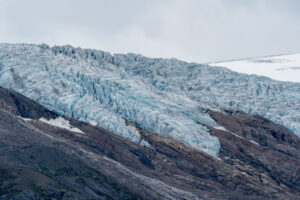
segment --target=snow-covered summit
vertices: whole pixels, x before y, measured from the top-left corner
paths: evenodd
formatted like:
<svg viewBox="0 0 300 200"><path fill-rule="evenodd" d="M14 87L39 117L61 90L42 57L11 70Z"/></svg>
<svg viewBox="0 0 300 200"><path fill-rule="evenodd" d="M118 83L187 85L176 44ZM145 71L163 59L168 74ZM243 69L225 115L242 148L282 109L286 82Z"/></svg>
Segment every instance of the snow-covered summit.
<svg viewBox="0 0 300 200"><path fill-rule="evenodd" d="M300 82L300 53L298 54L283 55L277 56L261 57L255 58L238 60L213 63L209 64L212 66L219 66L226 67L232 70L237 72L249 74L254 74L269 77L276 80L285 81L296 82Z"/></svg>
<svg viewBox="0 0 300 200"><path fill-rule="evenodd" d="M50 47L46 45L6 44L0 44L0 86L13 89L54 111L88 122L95 122L99 125L123 137L138 143L142 141L138 132L131 126L127 126L125 122L129 121L149 131L176 139L195 148L203 150L214 156L218 155L220 145L218 139L210 135L206 126L218 126L212 118L205 112L209 109L217 109L227 107L236 108L251 114L258 114L284 125L300 137L300 84L275 81L267 78L237 73L224 68L214 67L192 63L188 63L174 59L153 59L134 54L118 54L112 55L107 52L63 46Z"/></svg>

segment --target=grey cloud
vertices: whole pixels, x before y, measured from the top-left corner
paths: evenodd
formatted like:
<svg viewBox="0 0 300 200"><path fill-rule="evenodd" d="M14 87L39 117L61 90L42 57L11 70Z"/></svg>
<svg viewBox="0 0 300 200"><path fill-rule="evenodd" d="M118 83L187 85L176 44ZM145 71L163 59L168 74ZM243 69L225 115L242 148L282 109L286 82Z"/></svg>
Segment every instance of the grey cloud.
<svg viewBox="0 0 300 200"><path fill-rule="evenodd" d="M69 44L89 48L95 48L113 52L125 53L130 52L139 53L152 57L174 57L188 61L205 62L263 55L296 52L300 52L300 1L296 0L172 0L113 0L109 1L103 0L53 0L49 1L35 0L0 0L0 42L15 42L61 44Z"/></svg>

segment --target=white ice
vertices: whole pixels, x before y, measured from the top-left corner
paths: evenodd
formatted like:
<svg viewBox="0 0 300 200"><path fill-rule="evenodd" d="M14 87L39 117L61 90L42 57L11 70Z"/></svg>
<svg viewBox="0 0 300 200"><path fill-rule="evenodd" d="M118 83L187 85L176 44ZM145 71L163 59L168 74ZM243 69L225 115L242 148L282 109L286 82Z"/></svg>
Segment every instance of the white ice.
<svg viewBox="0 0 300 200"><path fill-rule="evenodd" d="M226 67L234 71L242 73L250 74L254 74L268 77L276 80L285 81L296 82L300 82L300 54L292 54L290 55L286 55L274 56L254 58L241 60L229 61L224 62L210 63L211 66L219 66Z"/></svg>
<svg viewBox="0 0 300 200"><path fill-rule="evenodd" d="M78 133L85 134L85 133L78 128L71 126L69 121L67 120L62 117L57 117L59 118L51 119L49 120L44 118L40 118L39 120L50 125L55 126L60 128L69 130L70 131Z"/></svg>

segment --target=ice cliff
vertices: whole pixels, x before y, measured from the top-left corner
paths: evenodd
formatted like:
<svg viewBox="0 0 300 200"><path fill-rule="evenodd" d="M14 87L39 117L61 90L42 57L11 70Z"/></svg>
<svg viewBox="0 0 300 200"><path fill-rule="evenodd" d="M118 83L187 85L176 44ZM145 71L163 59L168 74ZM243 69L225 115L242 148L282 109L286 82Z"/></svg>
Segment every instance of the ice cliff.
<svg viewBox="0 0 300 200"><path fill-rule="evenodd" d="M284 125L300 137L300 84L275 81L268 78L237 73L224 68L213 67L192 63L188 63L174 59L153 59L134 54L111 54L102 51L60 46L50 47L46 45L11 44L0 44L0 86L12 89L38 102L47 108L80 120L101 126L129 140L139 143L143 143L138 132L131 126L127 126L124 122L129 121L147 130L164 136L171 137L195 148L203 150L212 155L217 156L220 146L218 139L210 135L206 126L218 126L205 112L209 109L216 109L228 107L239 109L251 114L259 114L277 123Z"/></svg>

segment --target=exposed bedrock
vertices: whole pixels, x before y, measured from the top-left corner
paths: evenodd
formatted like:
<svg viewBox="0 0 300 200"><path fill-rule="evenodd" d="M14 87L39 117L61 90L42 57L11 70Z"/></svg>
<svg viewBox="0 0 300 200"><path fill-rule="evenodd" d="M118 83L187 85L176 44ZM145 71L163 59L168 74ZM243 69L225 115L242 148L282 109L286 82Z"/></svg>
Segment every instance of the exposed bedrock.
<svg viewBox="0 0 300 200"><path fill-rule="evenodd" d="M128 120L126 124L134 128L149 145L143 146L127 140L103 128L96 126L51 112L26 97L5 89L0 89L0 199L139 199L256 199L296 199L300 196L299 171L300 162L299 139L284 127L259 116L249 115L243 112L225 110L221 112L209 111L208 113L217 123L218 127L208 127L211 134L219 139L221 146L218 159L202 151L189 147L178 141L142 129ZM73 126L81 130L83 134L49 124L38 119L55 119L61 116Z"/></svg>

